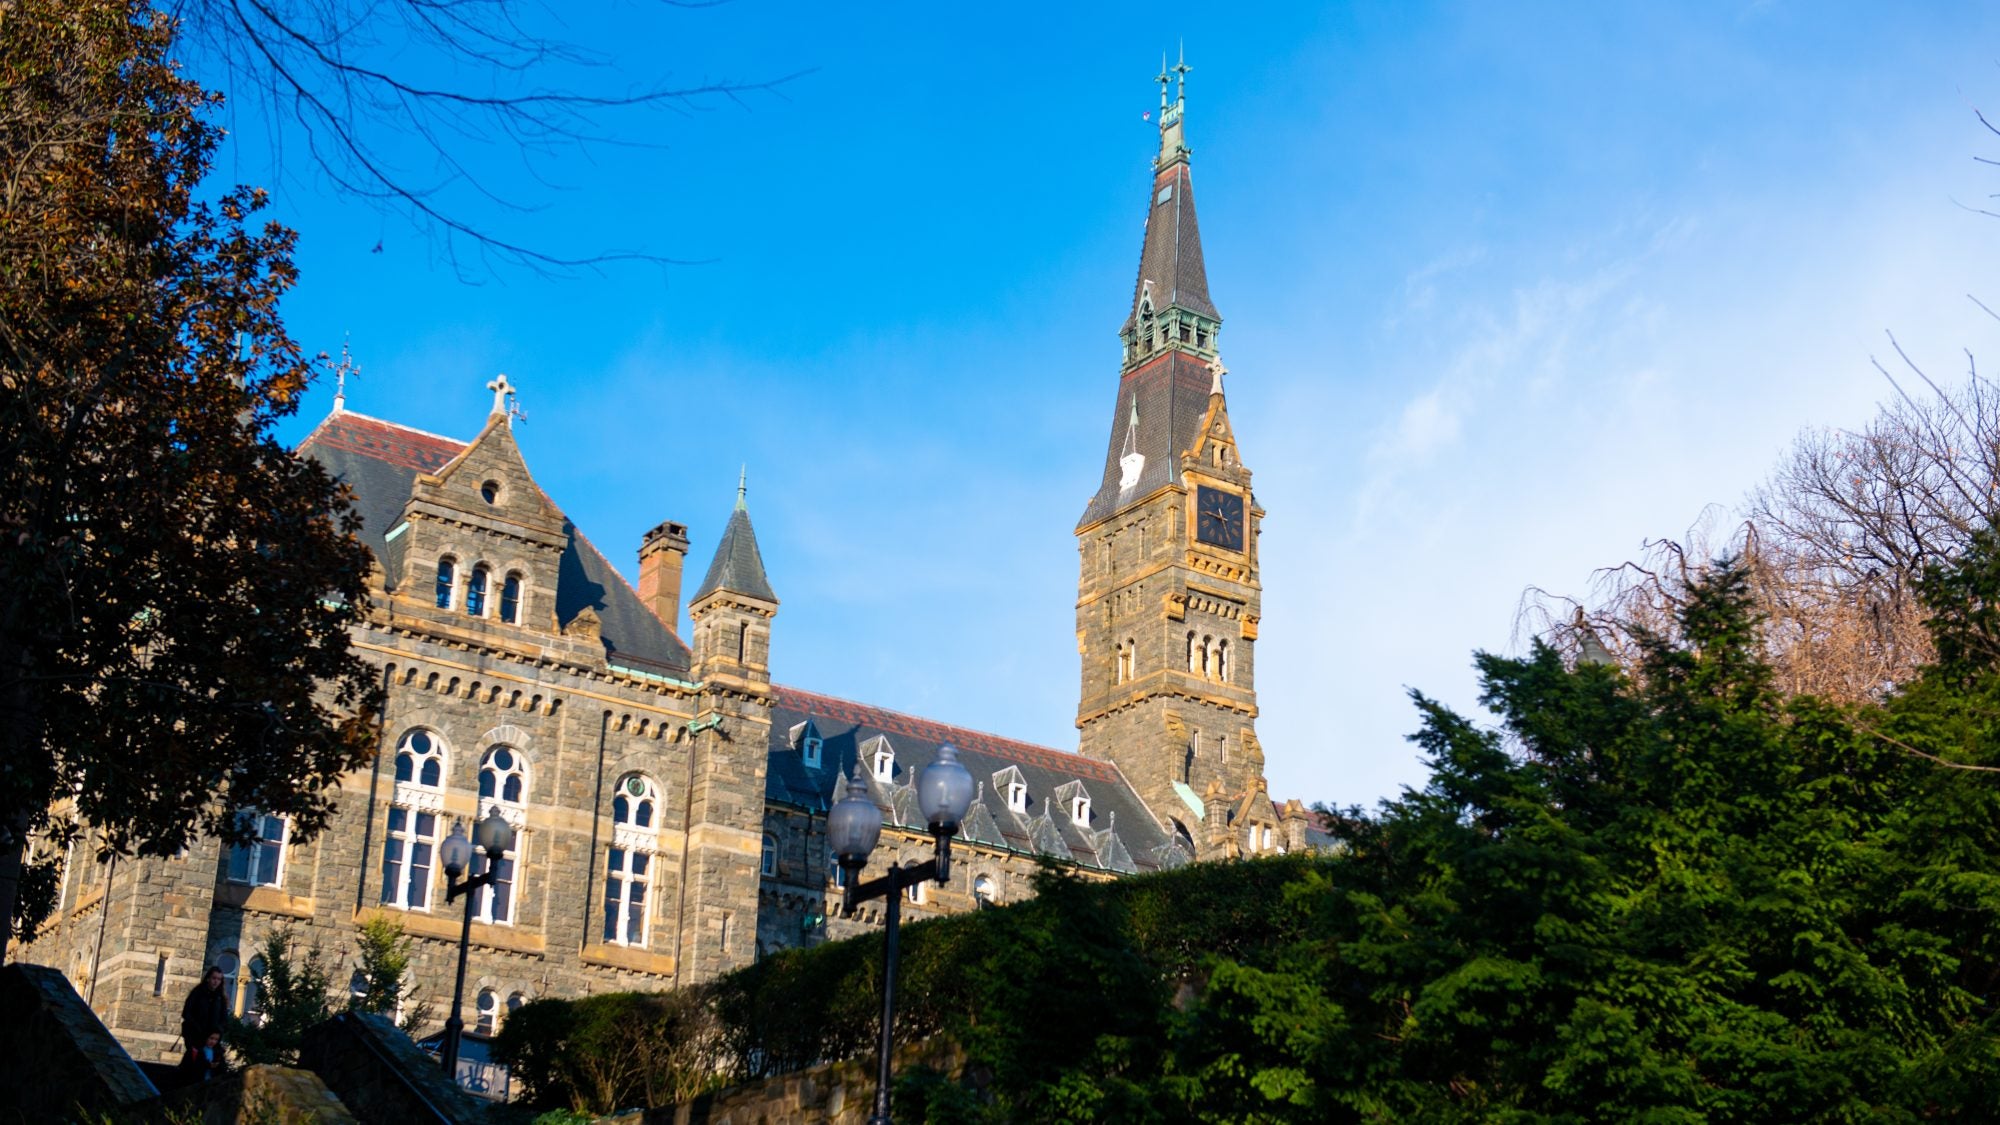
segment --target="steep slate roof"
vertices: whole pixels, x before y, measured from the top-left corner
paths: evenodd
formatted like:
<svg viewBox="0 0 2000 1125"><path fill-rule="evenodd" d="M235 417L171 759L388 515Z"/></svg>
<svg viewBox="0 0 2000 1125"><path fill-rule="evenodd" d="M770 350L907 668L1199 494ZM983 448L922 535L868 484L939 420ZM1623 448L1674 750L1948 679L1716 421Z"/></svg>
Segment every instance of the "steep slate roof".
<svg viewBox="0 0 2000 1125"><path fill-rule="evenodd" d="M872 793L890 823L923 830L911 787L917 770L932 761L941 742L953 745L981 788L961 831L969 838L1022 853L1065 858L1102 870L1130 873L1173 863L1160 855L1172 845L1129 785L1111 763L800 689L777 685L765 793L769 801L820 814L830 807L836 783L860 761ZM821 767L807 768L790 732L810 721L822 739ZM994 778L1017 770L1028 794L1026 815L1010 810ZM877 739L885 739L894 752L895 772L888 784L873 779L873 752ZM1087 824L1072 821L1068 799L1079 783L1092 804Z"/></svg>
<svg viewBox="0 0 2000 1125"><path fill-rule="evenodd" d="M690 600L698 600L710 593L723 589L771 601L778 599L770 586L748 513L741 498L732 513L705 577Z"/></svg>
<svg viewBox="0 0 2000 1125"><path fill-rule="evenodd" d="M386 537L398 522L419 474L435 472L463 451L467 443L347 411L338 411L326 417L298 447L299 454L318 460L335 479L351 487L362 523L361 539L384 563L401 557ZM603 640L613 663L685 679L691 663L688 647L642 603L629 583L565 516L566 545L559 564L556 609L557 620L565 625L588 606L601 618Z"/></svg>
<svg viewBox="0 0 2000 1125"><path fill-rule="evenodd" d="M1162 165L1156 171L1132 307L1124 326L1128 331L1139 319L1141 300L1151 282L1152 305L1156 312L1175 306L1218 322L1221 316L1210 300L1192 187L1190 164L1184 153L1162 153Z"/></svg>
<svg viewBox="0 0 2000 1125"><path fill-rule="evenodd" d="M1095 522L1164 486L1179 481L1179 454L1191 450L1201 434L1215 377L1204 358L1185 352L1168 349L1121 378L1101 485L1079 519L1078 528ZM1133 487L1121 488L1121 458L1135 398L1138 416L1136 449L1147 459Z"/></svg>

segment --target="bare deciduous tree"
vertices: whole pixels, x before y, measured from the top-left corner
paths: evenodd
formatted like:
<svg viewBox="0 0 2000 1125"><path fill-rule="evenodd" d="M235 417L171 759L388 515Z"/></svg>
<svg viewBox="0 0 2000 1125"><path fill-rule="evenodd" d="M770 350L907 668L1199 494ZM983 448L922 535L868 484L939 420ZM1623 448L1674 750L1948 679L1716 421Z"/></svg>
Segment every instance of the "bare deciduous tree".
<svg viewBox="0 0 2000 1125"><path fill-rule="evenodd" d="M1592 636L1629 666L1637 632L1672 635L1675 608L1694 571L1723 556L1745 558L1765 621L1764 636L1781 690L1840 700L1871 699L1910 676L1933 655L1914 585L1926 566L1952 558L1991 517L2000 488L2000 389L1973 366L1955 388L1940 387L1892 341L1904 377L1877 363L1896 396L1861 430L1814 429L1803 432L1766 480L1750 492L1737 519L1712 509L1679 540L1649 541L1638 559L1597 573L1589 595L1575 600L1532 589L1522 603L1521 625L1575 655Z"/></svg>
<svg viewBox="0 0 2000 1125"><path fill-rule="evenodd" d="M472 208L480 200L514 212L535 209L558 164L604 146L638 144L637 113L689 113L773 92L798 74L753 81L719 80L620 82L604 57L579 44L550 39L533 24L555 14L515 0L174 0L166 9L179 23L180 51L203 82L228 94L236 112L262 116L276 144L302 145L309 167L342 195L411 220L462 273L473 263L523 266L546 273L630 261L671 263L670 257L634 248L571 252L530 245L474 218ZM497 145L517 157L513 174L482 170L480 157ZM667 8L707 8L716 4L654 0ZM574 88L578 81L602 83L599 89Z"/></svg>

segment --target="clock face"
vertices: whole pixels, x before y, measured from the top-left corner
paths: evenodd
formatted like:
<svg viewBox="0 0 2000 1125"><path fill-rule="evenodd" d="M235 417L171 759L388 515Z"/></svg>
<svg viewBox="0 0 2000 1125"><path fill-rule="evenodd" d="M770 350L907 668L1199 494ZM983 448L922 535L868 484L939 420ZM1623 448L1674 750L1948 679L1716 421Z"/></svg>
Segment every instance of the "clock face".
<svg viewBox="0 0 2000 1125"><path fill-rule="evenodd" d="M1232 493L1203 486L1196 490L1196 533L1198 541L1240 552L1244 546L1245 520L1243 497Z"/></svg>

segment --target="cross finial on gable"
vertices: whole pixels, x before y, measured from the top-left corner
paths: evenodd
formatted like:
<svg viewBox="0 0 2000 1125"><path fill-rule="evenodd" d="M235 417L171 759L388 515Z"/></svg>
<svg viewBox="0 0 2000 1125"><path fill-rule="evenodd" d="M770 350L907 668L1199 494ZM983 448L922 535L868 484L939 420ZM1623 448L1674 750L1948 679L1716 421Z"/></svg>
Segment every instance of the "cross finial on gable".
<svg viewBox="0 0 2000 1125"><path fill-rule="evenodd" d="M494 392L494 399L490 414L503 415L509 413L508 398L515 393L515 389L508 380L507 376L503 373L486 384L486 388Z"/></svg>
<svg viewBox="0 0 2000 1125"><path fill-rule="evenodd" d="M336 365L322 352L320 357L331 369L336 377L336 392L332 410L336 413L344 411L345 383L350 376L358 376L361 372L361 367L353 362L348 341L344 336L340 361Z"/></svg>
<svg viewBox="0 0 2000 1125"><path fill-rule="evenodd" d="M1228 372L1218 353L1210 362L1208 366L1212 373L1213 378L1211 390L1212 395L1223 395L1223 376Z"/></svg>

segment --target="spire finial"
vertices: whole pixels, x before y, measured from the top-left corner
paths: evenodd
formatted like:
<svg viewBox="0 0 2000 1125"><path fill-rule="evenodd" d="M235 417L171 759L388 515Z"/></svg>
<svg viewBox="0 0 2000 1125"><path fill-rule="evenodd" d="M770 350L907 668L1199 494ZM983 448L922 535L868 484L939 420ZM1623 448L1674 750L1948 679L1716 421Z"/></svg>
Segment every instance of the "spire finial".
<svg viewBox="0 0 2000 1125"><path fill-rule="evenodd" d="M1185 62L1184 40L1180 43L1179 60L1173 69L1178 79L1177 83L1176 100L1184 103L1186 75L1194 69Z"/></svg>
<svg viewBox="0 0 2000 1125"><path fill-rule="evenodd" d="M1169 70L1165 53L1163 52L1160 72L1154 80L1160 84L1160 107L1163 115L1161 125L1165 126L1164 114L1169 105L1168 88L1169 84L1172 80Z"/></svg>
<svg viewBox="0 0 2000 1125"><path fill-rule="evenodd" d="M515 393L515 389L503 372L486 384L486 388L494 392L494 398L490 415L509 415L508 397Z"/></svg>
<svg viewBox="0 0 2000 1125"><path fill-rule="evenodd" d="M738 495L736 503L736 510L747 511L747 463L740 466Z"/></svg>
<svg viewBox="0 0 2000 1125"><path fill-rule="evenodd" d="M358 376L361 372L361 367L352 361L350 346L346 333L344 335L340 363L334 364L322 353L321 358L333 371L336 376L336 393L333 404L333 412L339 413L344 411L345 393L345 384L349 376Z"/></svg>

